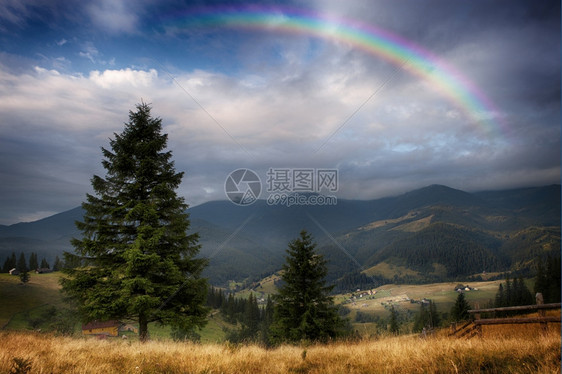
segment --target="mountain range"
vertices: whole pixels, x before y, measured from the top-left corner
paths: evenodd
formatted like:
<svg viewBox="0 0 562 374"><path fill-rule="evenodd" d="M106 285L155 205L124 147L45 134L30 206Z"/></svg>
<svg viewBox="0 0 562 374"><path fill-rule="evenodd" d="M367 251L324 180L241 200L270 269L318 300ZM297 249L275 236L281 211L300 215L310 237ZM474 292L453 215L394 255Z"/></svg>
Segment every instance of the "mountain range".
<svg viewBox="0 0 562 374"><path fill-rule="evenodd" d="M312 234L319 250L328 261L329 281L335 281L359 276L391 282L425 282L466 278L483 272L494 273L509 271L531 272L536 260L547 255L560 256L560 185L470 193L440 185L433 185L396 196L364 201L339 199L336 205L326 206L295 205L288 207L280 205L269 205L262 199L249 206L238 206L228 201L213 201L189 208L191 231L200 233L201 255L211 259L204 273L214 285L224 285L231 281L255 281L280 269L288 242L296 237L303 228ZM51 264L54 257L72 249L69 240L80 235L73 222L82 219L83 211L79 207L37 221L0 227L0 260L2 261L13 252L36 252L40 260L44 256Z"/></svg>

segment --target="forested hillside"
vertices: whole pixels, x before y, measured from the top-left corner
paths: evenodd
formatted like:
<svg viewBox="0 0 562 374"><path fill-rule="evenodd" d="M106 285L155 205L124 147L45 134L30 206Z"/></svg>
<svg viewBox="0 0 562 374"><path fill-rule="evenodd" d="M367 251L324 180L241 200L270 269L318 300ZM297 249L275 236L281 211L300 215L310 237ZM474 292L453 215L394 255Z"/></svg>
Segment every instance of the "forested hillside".
<svg viewBox="0 0 562 374"><path fill-rule="evenodd" d="M204 273L214 285L225 286L231 281L251 283L280 269L287 244L303 229L311 233L318 244L318 249L328 260L328 279L340 288L344 285L379 284L383 282L433 282L463 278L484 272L495 273L514 271L520 275L534 275L537 259L560 253L560 185L500 191L469 193L444 186L434 185L393 197L366 201L339 199L336 206L270 206L263 199L250 206L237 206L227 201L215 201L189 208L191 223L190 231L200 233L201 255L211 259ZM29 254L33 252L50 263L65 250L72 250L69 239L79 234L73 222L82 218L82 208L76 208L35 222L0 227L0 261L4 261L12 252Z"/></svg>

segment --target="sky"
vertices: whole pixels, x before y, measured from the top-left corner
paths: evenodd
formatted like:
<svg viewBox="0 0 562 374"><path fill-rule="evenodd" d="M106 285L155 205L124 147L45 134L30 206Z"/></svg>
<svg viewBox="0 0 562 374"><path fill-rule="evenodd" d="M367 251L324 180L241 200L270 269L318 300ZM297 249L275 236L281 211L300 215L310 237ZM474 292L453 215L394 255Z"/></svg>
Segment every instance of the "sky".
<svg viewBox="0 0 562 374"><path fill-rule="evenodd" d="M388 0L347 2L336 0L261 2L79 0L0 0L0 225L32 221L79 206L91 190L92 175L104 176L101 147L109 148L109 140L123 129L129 113L140 101L151 104L153 116L161 118L177 171L186 172L178 192L192 206L213 200L226 199L224 187L228 174L238 168L252 169L265 182L267 170L292 168L333 169L338 170L338 199L372 199L391 196L436 183L467 191L497 190L560 183L560 1L394 1Z"/></svg>

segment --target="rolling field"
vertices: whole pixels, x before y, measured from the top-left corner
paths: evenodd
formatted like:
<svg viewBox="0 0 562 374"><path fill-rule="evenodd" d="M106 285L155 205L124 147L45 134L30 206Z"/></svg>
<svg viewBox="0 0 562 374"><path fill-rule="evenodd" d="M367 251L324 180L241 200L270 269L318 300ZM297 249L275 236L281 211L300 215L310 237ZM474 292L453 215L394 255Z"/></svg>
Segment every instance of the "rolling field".
<svg viewBox="0 0 562 374"><path fill-rule="evenodd" d="M445 283L439 283L419 285L385 285L375 289L376 294L357 298L353 302L349 302L351 294L339 295L335 298L336 303L341 303L353 311L359 311L371 313L382 316L388 314L388 312L383 304L392 304L405 309L415 312L419 310L420 305L409 301L411 299L419 301L424 298L430 299L436 303L438 312L449 312L455 301L458 294L454 289L458 282L449 282ZM498 289L499 284L503 281L488 281L486 282L465 282L464 285L468 285L475 289L465 293L467 301L472 305L478 304L483 308L489 300L493 300Z"/></svg>

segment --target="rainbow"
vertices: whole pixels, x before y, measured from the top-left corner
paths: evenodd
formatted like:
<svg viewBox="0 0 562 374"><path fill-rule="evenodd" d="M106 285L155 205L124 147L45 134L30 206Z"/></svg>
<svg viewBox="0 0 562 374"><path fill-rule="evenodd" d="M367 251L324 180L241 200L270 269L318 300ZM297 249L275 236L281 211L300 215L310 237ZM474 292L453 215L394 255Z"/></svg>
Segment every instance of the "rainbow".
<svg viewBox="0 0 562 374"><path fill-rule="evenodd" d="M489 136L507 135L507 128L500 117L500 111L478 87L452 66L429 51L410 41L386 30L369 25L336 17L287 8L267 8L254 6L246 7L197 8L164 19L164 27L180 30L201 27L219 27L289 33L309 36L346 43L398 66L406 68L411 73L429 82L431 86L471 118L474 124L480 126Z"/></svg>

